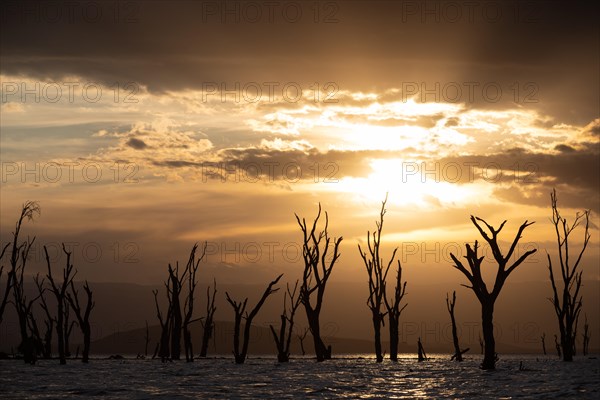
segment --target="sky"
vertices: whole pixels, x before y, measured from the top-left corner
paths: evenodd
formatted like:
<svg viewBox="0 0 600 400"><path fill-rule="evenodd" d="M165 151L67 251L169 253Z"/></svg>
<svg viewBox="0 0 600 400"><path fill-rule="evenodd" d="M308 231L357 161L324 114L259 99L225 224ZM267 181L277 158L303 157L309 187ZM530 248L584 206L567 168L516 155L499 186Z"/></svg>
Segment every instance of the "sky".
<svg viewBox="0 0 600 400"><path fill-rule="evenodd" d="M449 253L464 255L464 244L481 238L468 218L475 214L496 227L508 220L499 238L505 250L524 220L537 222L525 230L515 257L534 247L539 250L509 278L509 282L548 281L546 252L554 256L556 245L551 223L550 192L556 189L561 210L570 221L580 211L591 209L591 241L584 259L584 279L599 287L600 136L598 6L587 2L490 2L350 1L245 2L185 1L46 3L6 1L2 5L0 46L1 114L0 158L2 169L0 200L2 244L8 241L22 203L38 200L42 214L24 227L24 234L36 236L31 273L42 270L44 243L57 263L62 259L59 247L64 241L73 252L79 280L157 284L166 278L166 264L185 260L193 242L208 242L201 280L239 284L268 282L282 271L291 283L301 275L301 234L293 213L310 220L316 216L319 202L328 213L330 235L342 238L341 257L331 279L340 282L366 282L367 277L356 247L375 226L383 198L388 197L382 245L387 258L396 246L410 283L447 285L449 291L458 288L465 278L453 268ZM494 270L490 251L484 247L489 274ZM583 231L574 232L573 247L582 243Z"/></svg>

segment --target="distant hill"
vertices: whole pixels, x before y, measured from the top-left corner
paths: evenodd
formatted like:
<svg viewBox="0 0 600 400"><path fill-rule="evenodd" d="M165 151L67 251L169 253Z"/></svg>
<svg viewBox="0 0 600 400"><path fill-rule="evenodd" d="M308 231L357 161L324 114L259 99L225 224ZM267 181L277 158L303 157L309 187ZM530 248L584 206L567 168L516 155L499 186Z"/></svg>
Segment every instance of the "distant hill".
<svg viewBox="0 0 600 400"><path fill-rule="evenodd" d="M146 329L142 328L113 334L93 342L92 349L94 354L144 355ZM209 346L209 356L230 356L233 348L233 322L217 321L215 329L215 335ZM328 345L332 345L334 355L349 354L368 354L373 353L373 340L368 340L333 337L324 339ZM253 326L251 330L251 339L249 349L249 354L260 355L275 355L276 351L271 331L268 327ZM149 337L148 356L152 356L160 336L160 326L149 326ZM427 352L434 353L447 353L451 352L451 347L445 344L433 343L423 343ZM193 343L195 355L200 351L201 327L197 324L192 330ZM507 353L527 353L526 349L498 342L498 350ZM313 355L314 348L310 332L303 341L306 355ZM291 351L292 355L302 355L300 341L296 335L292 338ZM400 343L400 353L416 353L416 343ZM384 340L383 345L384 350L389 349L388 342ZM478 354L480 349L474 348L469 352ZM387 337L386 331L383 337Z"/></svg>
<svg viewBox="0 0 600 400"><path fill-rule="evenodd" d="M421 337L427 352L449 352L452 348L450 324L445 302L446 292L457 291L456 315L463 347L470 347L472 352L479 352L480 308L471 290L459 286L460 281L443 284L416 284L408 281L406 300L409 305L401 315L400 330L401 352L415 352L417 337ZM143 333L146 320L150 326L157 325L156 313L152 289L161 290L160 300L164 301L164 287L122 283L92 283L96 305L91 316L93 352L136 354L143 351ZM540 336L546 332L546 347L549 353L554 353L554 336L557 332L556 320L549 300L550 288L548 282L507 282L496 304L495 317L496 338L499 352L541 352ZM323 335L332 339L334 354L372 352L372 327L369 311L365 303L368 293L366 282L345 282L331 281L327 288L321 319ZM226 290L236 299L249 298L248 305L254 305L266 285L242 284L218 284L216 320L220 320L212 353L231 355L231 322L234 314L224 295ZM250 352L254 354L273 354L273 347L268 324L278 325L282 304L282 291L269 298L254 321L255 327ZM600 330L597 307L600 302L600 281L585 281L582 287L584 306L580 322L579 332L583 332L583 318L586 313L590 322L591 338L591 349L600 349ZM9 352L17 346L19 340L18 325L13 307L9 304L0 327L0 351ZM197 290L196 317L203 316L206 304L206 282L201 282ZM300 331L307 326L304 310L299 308L295 327ZM76 327L71 342L73 352L81 338ZM28 298L35 297L36 291L33 284L27 283L26 290ZM158 336L157 328L153 326L151 352ZM299 345L295 339L292 345L292 353L299 354ZM194 329L194 340L199 340L200 335L198 324ZM41 309L36 305L35 312L40 316L40 326L43 327ZM304 342L308 349L312 347L310 333ZM387 325L382 331L382 340L387 341ZM49 305L53 308L52 299L48 296Z"/></svg>

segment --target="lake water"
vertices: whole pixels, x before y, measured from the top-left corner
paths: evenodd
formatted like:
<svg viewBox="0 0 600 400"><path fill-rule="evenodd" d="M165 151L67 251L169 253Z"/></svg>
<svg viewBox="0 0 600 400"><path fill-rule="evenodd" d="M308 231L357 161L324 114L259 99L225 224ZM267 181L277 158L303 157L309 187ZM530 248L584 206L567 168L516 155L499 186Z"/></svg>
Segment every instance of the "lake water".
<svg viewBox="0 0 600 400"><path fill-rule="evenodd" d="M271 358L251 358L243 365L235 365L231 357L196 360L193 364L183 361L164 364L157 360L117 360L93 359L87 366L74 359L65 366L58 365L58 360L42 360L33 366L14 360L0 360L0 397L12 399L98 398L105 399L131 399L256 398L412 398L542 398L575 398L600 399L600 359L579 357L573 363L565 363L554 357L527 355L502 356L495 371L483 371L478 368L481 360L480 356L469 356L463 363L451 362L448 355L434 355L427 361L418 363L412 355L394 364L388 360L378 365L372 359L353 356L338 358L320 364L309 358L297 358L284 365ZM518 370L521 361L525 370Z"/></svg>

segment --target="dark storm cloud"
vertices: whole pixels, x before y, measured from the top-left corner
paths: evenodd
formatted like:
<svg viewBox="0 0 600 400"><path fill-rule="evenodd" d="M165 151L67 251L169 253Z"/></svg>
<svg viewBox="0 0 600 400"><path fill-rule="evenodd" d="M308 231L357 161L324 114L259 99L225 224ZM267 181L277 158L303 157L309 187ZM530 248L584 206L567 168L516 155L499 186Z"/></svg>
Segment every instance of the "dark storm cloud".
<svg viewBox="0 0 600 400"><path fill-rule="evenodd" d="M4 1L2 5L2 73L7 74L24 74L40 79L60 79L70 74L79 75L86 79L108 83L133 81L146 86L152 91L173 91L185 88L201 89L206 82L298 82L302 84L336 82L340 89L357 90L400 88L406 83L425 83L425 90L441 86L425 99L443 101L454 94L443 91L447 83L478 82L474 99L470 100L466 89L458 98L458 102L467 102L473 106L493 108L517 104L546 110L551 115L579 122L592 119L597 112L598 58L597 6L591 2L475 2L373 1L291 2L287 1L253 2L259 8L250 10L245 2L198 1L104 2L61 2ZM502 96L492 99L481 89L490 82L502 87Z"/></svg>

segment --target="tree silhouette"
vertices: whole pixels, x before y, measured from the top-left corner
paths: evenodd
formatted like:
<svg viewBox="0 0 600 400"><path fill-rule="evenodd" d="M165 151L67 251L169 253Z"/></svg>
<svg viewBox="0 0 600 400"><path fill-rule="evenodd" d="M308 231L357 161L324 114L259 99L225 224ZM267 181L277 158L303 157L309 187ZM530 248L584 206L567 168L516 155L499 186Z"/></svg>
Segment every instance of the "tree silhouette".
<svg viewBox="0 0 600 400"><path fill-rule="evenodd" d="M206 315L203 322L201 321L203 328L203 332L201 349L200 354L201 357L206 357L209 343L210 339L213 335L215 326L214 321L214 315L216 311L215 300L217 291L216 286L216 279L213 279L213 284L212 297L211 295L210 286L207 287L207 296Z"/></svg>
<svg viewBox="0 0 600 400"><path fill-rule="evenodd" d="M39 298L41 302L41 307L45 314L46 318L44 321L45 325L44 343L43 352L43 357L48 359L51 358L52 350L52 340L54 327L55 317L51 315L50 309L47 303L44 295L46 288L44 287L45 279L40 280L40 276L38 272L34 278L35 283L37 288L38 288Z"/></svg>
<svg viewBox="0 0 600 400"><path fill-rule="evenodd" d="M406 293L406 281L402 282L402 267L399 259L397 261L398 267L396 273L395 286L393 299L388 300L387 294L387 290L384 290L384 300L387 309L390 343L390 360L397 361L398 357L399 331L399 323L401 314L408 304L400 305Z"/></svg>
<svg viewBox="0 0 600 400"><path fill-rule="evenodd" d="M457 327L454 313L456 300L456 293L454 290L453 293L452 300L449 299L448 293L446 299L447 308L451 318L454 350L454 354L450 360L463 361L462 355L470 349L460 350L459 340L457 332Z"/></svg>
<svg viewBox="0 0 600 400"><path fill-rule="evenodd" d="M482 277L481 266L484 257L478 255L478 241L476 240L473 247L466 243L466 258L470 271L451 252L451 257L454 263L454 267L463 273L472 285L462 285L473 290L482 307L482 322L484 345L484 357L481 369L494 369L497 358L493 328L493 315L495 302L507 278L527 257L536 252L536 249L528 250L510 265L510 260L521 237L523 230L532 224L525 221L519 228L506 256L502 254L498 244L498 235L507 221L503 222L497 230L482 219L471 215L471 220L485 241L489 244L498 267L495 281L492 291L489 291ZM491 233L491 237L484 230L479 223L483 223Z"/></svg>
<svg viewBox="0 0 600 400"><path fill-rule="evenodd" d="M306 329L305 327L301 334L297 334L296 337L297 335L300 344L301 350L303 357L306 353L304 347L304 340L310 330L308 327Z"/></svg>
<svg viewBox="0 0 600 400"><path fill-rule="evenodd" d="M369 254L363 251L360 244L358 244L358 249L368 274L369 282L369 296L367 300L367 304L372 314L372 321L374 332L374 341L376 357L376 362L382 362L383 358L381 342L381 327L384 323L384 318L386 314L382 310L386 288L386 281L388 272L398 249L395 248L389 261L386 265L380 255L381 234L383 227L384 218L386 211L385 207L387 200L387 194L382 204L379 219L376 223L376 230L367 232L367 242Z"/></svg>
<svg viewBox="0 0 600 400"><path fill-rule="evenodd" d="M205 242L200 256L196 259L197 244L194 245L191 251L187 266L186 265L188 289L187 297L185 302L184 311L185 316L182 324L184 339L184 345L187 362L193 362L193 350L191 334L189 326L195 320L192 320L194 304L194 295L197 284L196 275L200 262L203 260L206 254L207 243Z"/></svg>
<svg viewBox="0 0 600 400"><path fill-rule="evenodd" d="M32 308L38 297L28 300L25 294L24 283L25 270L31 249L35 241L35 237L21 241L20 237L22 225L25 220L32 221L42 213L38 203L33 201L27 201L22 206L20 215L15 225L15 229L12 233L12 241L4 246L0 255L1 261L6 253L9 257L9 267L5 289L0 305L0 322L1 322L10 297L11 291L13 296L12 303L17 314L19 331L21 339L18 349L23 354L25 363L35 363L38 354L42 352L41 340L35 319L32 313ZM4 265L0 269L0 278L4 271ZM10 253L7 252L10 247Z"/></svg>
<svg viewBox="0 0 600 400"><path fill-rule="evenodd" d="M95 305L93 298L93 294L86 279L83 286L86 296L85 309L80 306L78 293L72 280L70 285L71 289L70 293L67 292L67 299L72 309L73 309L83 336L84 346L82 356L82 363L88 363L89 357L91 338L91 326L89 320L91 312Z"/></svg>
<svg viewBox="0 0 600 400"><path fill-rule="evenodd" d="M162 363L170 359L170 353L169 344L171 320L171 302L169 298L169 283L168 281L164 283L167 289L167 297L169 301L168 307L165 315L164 316L159 306L158 295L158 289L152 290L154 297L157 315L161 329L161 333L159 341L157 345L158 351L158 355L161 359ZM155 353L156 356L156 350Z"/></svg>
<svg viewBox="0 0 600 400"><path fill-rule="evenodd" d="M540 338L541 340L542 348L544 356L545 355L547 355L546 346L545 341L546 335L547 334L543 333Z"/></svg>
<svg viewBox="0 0 600 400"><path fill-rule="evenodd" d="M5 308L8 303L11 290L13 286L13 279L14 273L13 275L12 269L7 272L7 278L4 292L0 301L0 325L1 325ZM3 248L0 254L0 263L1 263L5 255L7 250L10 246L12 242L8 242ZM0 282L1 281L5 266L2 264L0 264Z"/></svg>
<svg viewBox="0 0 600 400"><path fill-rule="evenodd" d="M302 221L295 213L296 219L303 233L303 254L304 268L300 293L301 302L304 306L310 330L313 337L316 356L318 362L331 358L331 347L325 345L321 337L320 326L320 315L327 282L335 264L339 258L339 246L343 238L334 239L330 238L328 232L328 215L325 211L325 226L323 230L317 233L317 227L321 214L321 207L320 202L318 213L310 229L303 217ZM333 253L328 261L329 248L333 242ZM311 300L313 294L317 295L313 297L314 304Z"/></svg>
<svg viewBox="0 0 600 400"><path fill-rule="evenodd" d="M270 328L274 338L278 352L278 362L288 362L289 360L291 340L293 332L295 314L300 304L300 297L299 292L297 295L298 281L296 281L293 291L290 288L289 284L287 284L287 291L284 295L283 310L281 316L281 322L279 334L275 331L274 327L270 324ZM289 311L285 302L289 297L290 306Z"/></svg>
<svg viewBox="0 0 600 400"><path fill-rule="evenodd" d="M233 301L226 291L226 298L234 310L235 315L234 330L234 347L233 352L236 364L243 364L247 355L250 336L250 332L252 321L268 297L273 293L279 290L278 288L273 289L273 286L276 285L283 275L282 273L268 285L261 298L252 310L248 313L246 312L247 298L242 302ZM243 317L245 320L243 338L243 342L241 350L239 345L241 322Z"/></svg>
<svg viewBox="0 0 600 400"><path fill-rule="evenodd" d="M588 354L589 350L590 334L589 329L589 325L588 320L586 314L584 323L583 342L583 355L585 356Z"/></svg>
<svg viewBox="0 0 600 400"><path fill-rule="evenodd" d="M554 189L551 195L552 221L556 232L560 271L563 285L560 291L557 287L551 256L547 254L549 274L553 293L553 297L549 299L553 306L558 321L563 361L572 361L575 351L575 343L578 320L582 305L582 297L579 293L582 281L582 271L578 269L580 262L590 240L589 225L590 210L576 214L574 221L570 226L566 219L562 217L558 209L556 192ZM569 251L569 237L582 221L585 225L583 244L572 266Z"/></svg>
<svg viewBox="0 0 600 400"><path fill-rule="evenodd" d="M64 323L65 319L65 304L68 308L66 297L67 290L75 275L73 272L73 265L71 262L71 252L67 251L63 242L62 247L63 252L66 256L66 263L63 269L63 279L61 283L57 284L53 277L50 259L46 246L44 246L44 250L47 264L47 279L51 286L50 289L56 298L57 308L57 314L56 326L58 342L58 348L60 364L66 364L66 348L65 343L66 339L66 335Z"/></svg>
<svg viewBox="0 0 600 400"><path fill-rule="evenodd" d="M426 352L425 351L421 341L421 339L419 336L418 341L418 361L423 361L427 360Z"/></svg>

